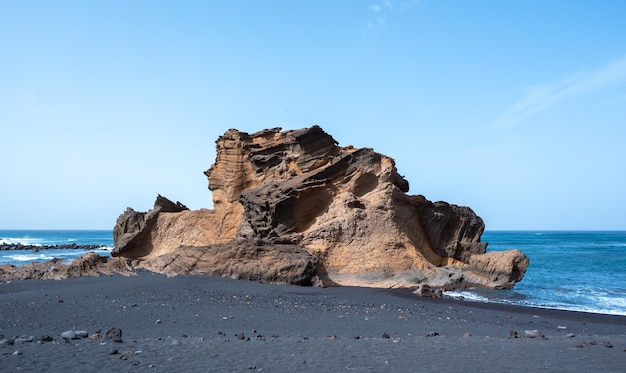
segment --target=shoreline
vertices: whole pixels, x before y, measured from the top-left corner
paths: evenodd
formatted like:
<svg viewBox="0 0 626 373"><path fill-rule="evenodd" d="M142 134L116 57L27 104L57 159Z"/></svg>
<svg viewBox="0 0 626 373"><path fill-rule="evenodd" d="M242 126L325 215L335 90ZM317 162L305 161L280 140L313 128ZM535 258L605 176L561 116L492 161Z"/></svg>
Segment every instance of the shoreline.
<svg viewBox="0 0 626 373"><path fill-rule="evenodd" d="M444 291L443 297L447 299L451 299L466 302L481 304L485 304L492 305L490 304L523 308L536 309L551 311L581 313L593 315L600 315L622 317L626 317L626 314L620 313L615 312L615 313L596 311L591 311L582 309L568 308L561 308L555 307L534 305L528 304L518 304L507 302L501 302L489 300L480 300L469 298L465 298L462 296L453 296L447 295ZM462 291L470 292L476 289L466 289Z"/></svg>
<svg viewBox="0 0 626 373"><path fill-rule="evenodd" d="M622 317L626 317L626 314L606 312L572 308L564 308L526 304L516 304L511 302L476 299L471 297L467 298L462 295L446 295L447 291L443 291L443 299L449 299L472 304L487 304L489 308L492 305L499 305L524 308L546 310L588 313L589 314L606 315ZM21 262L19 264L5 263L1 265L17 268L30 266L38 267L35 271L51 272L51 269L46 269L47 266L55 267L58 261L72 261L83 257L77 257L75 258L56 258L39 261ZM107 246L89 245L83 245L71 244L68 249L84 250L88 252L93 252L93 247L97 247L97 249L102 249ZM47 280L58 279L60 278L46 277L41 275L35 276L31 273L32 277L18 278L14 280L0 280L0 284L12 281L24 281L35 278L42 278ZM57 249L61 246L66 247L63 245L45 245L41 250L52 250ZM37 245L27 245L19 244L8 244L11 246L32 246L37 247ZM148 273L157 273L144 270L131 269L132 272L145 271ZM111 271L100 272L101 275L111 275ZM469 288L463 290L471 293L474 290L481 290ZM101 258L111 259L111 256L106 255ZM409 291L411 297L415 297L408 288L404 290ZM84 276L93 276L94 274L85 273ZM0 251L7 250L1 247L4 245L0 245ZM451 292L458 292L458 290L454 290ZM35 250L32 252L38 252L39 250Z"/></svg>
<svg viewBox="0 0 626 373"><path fill-rule="evenodd" d="M419 298L406 289L346 287L320 288L270 284L197 275L169 277L140 270L136 276L79 277L57 281L47 280L18 281L0 284L0 333L6 339L14 338L13 345L0 342L0 363L7 371L44 369L78 371L108 368L131 371L276 371L346 369L361 371L377 371L393 369L397 371L467 371L468 366L483 371L517 371L521 365L530 370L621 372L626 354L626 317L622 316L478 302L448 298ZM122 343L85 338L65 340L60 336L64 331L85 330L88 334L103 333L113 327L122 329ZM29 342L15 342L15 337L35 338ZM52 337L52 341L39 341L44 336Z"/></svg>

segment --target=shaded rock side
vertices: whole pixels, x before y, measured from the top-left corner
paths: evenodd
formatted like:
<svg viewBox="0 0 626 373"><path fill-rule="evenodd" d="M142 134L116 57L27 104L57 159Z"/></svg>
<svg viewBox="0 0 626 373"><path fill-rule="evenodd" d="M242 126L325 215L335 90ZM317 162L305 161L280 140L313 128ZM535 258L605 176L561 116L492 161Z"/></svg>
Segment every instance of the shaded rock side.
<svg viewBox="0 0 626 373"><path fill-rule="evenodd" d="M259 240L236 239L224 244L218 244L201 247L182 247L170 253L148 258L144 264L150 268L160 268L159 272L171 276L183 274L201 274L272 283L309 286L318 282L317 269L318 259L297 245L266 244Z"/></svg>
<svg viewBox="0 0 626 373"><path fill-rule="evenodd" d="M144 213L129 209L119 217L114 230L115 255L138 259L141 267L171 275L179 273L204 273L255 279L264 271L269 272L264 281L294 283L316 282L308 279L312 269L322 285L352 285L389 287L427 285L441 288L484 287L511 287L524 276L528 261L522 252L485 254L487 244L480 241L485 224L471 209L442 202L432 202L420 195L408 195L409 184L398 172L393 159L368 148L339 147L336 141L319 127L282 132L279 127L250 134L230 129L216 141L217 159L206 173L213 196L214 210L190 211L159 196L153 209ZM268 258L279 260L278 255L294 261L294 268L307 268L307 274L294 273L293 277L277 276ZM244 263L236 255L243 255L248 266L233 266L232 263ZM245 252L260 254L245 256Z"/></svg>

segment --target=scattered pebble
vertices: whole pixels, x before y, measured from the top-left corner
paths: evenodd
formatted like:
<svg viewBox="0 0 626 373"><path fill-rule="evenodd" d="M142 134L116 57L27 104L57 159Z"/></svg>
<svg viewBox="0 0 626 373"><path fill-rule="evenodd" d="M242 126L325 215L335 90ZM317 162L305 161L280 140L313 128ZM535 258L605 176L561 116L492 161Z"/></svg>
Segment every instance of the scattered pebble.
<svg viewBox="0 0 626 373"><path fill-rule="evenodd" d="M557 329L560 330L567 330L567 327L565 326L557 326Z"/></svg>
<svg viewBox="0 0 626 373"><path fill-rule="evenodd" d="M34 341L35 339L35 337L34 336L30 336L28 337L24 336L22 337L16 338L14 341L14 343L29 343Z"/></svg>
<svg viewBox="0 0 626 373"><path fill-rule="evenodd" d="M382 338L387 339L391 338L389 337L391 336L387 333L385 331L382 335Z"/></svg>
<svg viewBox="0 0 626 373"><path fill-rule="evenodd" d="M575 334L571 333L568 334L567 333L565 337L568 338L574 338L575 336Z"/></svg>
<svg viewBox="0 0 626 373"><path fill-rule="evenodd" d="M604 347L611 348L613 348L613 346L611 342L607 340L608 341L604 341L603 343Z"/></svg>
<svg viewBox="0 0 626 373"><path fill-rule="evenodd" d="M526 338L545 338L545 335L538 330L534 329L535 330L526 330L524 334Z"/></svg>
<svg viewBox="0 0 626 373"><path fill-rule="evenodd" d="M513 330L512 329L509 333L509 334L508 338L511 339L515 339L519 338L519 335L517 331Z"/></svg>
<svg viewBox="0 0 626 373"><path fill-rule="evenodd" d="M468 338L472 336L471 335L469 332L466 332L464 335L464 337Z"/></svg>
<svg viewBox="0 0 626 373"><path fill-rule="evenodd" d="M54 340L51 336L47 335L43 335L38 338L39 341L44 342L50 342Z"/></svg>
<svg viewBox="0 0 626 373"><path fill-rule="evenodd" d="M118 342L118 343L122 342L122 330L116 327L112 327L106 332L103 338L104 341L109 341Z"/></svg>
<svg viewBox="0 0 626 373"><path fill-rule="evenodd" d="M78 337L76 333L72 330L68 331L66 331L61 333L60 337L67 340L78 339Z"/></svg>
<svg viewBox="0 0 626 373"><path fill-rule="evenodd" d="M433 331L428 333L424 336L428 337L432 337L439 336L439 333L435 331Z"/></svg>

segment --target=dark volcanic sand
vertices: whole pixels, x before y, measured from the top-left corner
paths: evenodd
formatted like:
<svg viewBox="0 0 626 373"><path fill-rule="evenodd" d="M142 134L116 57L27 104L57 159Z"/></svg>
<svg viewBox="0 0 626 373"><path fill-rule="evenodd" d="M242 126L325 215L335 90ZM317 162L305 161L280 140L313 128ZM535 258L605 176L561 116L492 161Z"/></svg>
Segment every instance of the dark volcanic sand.
<svg viewBox="0 0 626 373"><path fill-rule="evenodd" d="M626 368L626 317L569 312L415 297L409 291L344 287L323 289L273 285L202 276L182 276L174 278L143 272L136 276L87 277L57 281L31 280L0 285L0 334L5 338L50 336L55 340L46 342L0 342L0 372L36 371L193 372L238 372L260 370L268 372L306 371L410 372L423 371L469 372L478 371L506 372L511 371L623 372ZM59 335L67 330L105 331L113 326L123 330L122 342L104 342L87 338L65 341ZM546 337L525 338L525 330L537 330ZM521 338L508 338L513 329Z"/></svg>

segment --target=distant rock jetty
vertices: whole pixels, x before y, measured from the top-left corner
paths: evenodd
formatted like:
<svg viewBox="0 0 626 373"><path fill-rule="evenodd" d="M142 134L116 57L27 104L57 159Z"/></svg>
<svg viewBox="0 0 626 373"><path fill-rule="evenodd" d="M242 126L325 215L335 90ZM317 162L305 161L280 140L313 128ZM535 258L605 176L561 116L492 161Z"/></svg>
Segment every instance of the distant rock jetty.
<svg viewBox="0 0 626 373"><path fill-rule="evenodd" d="M47 245L36 245L16 243L4 243L0 245L0 251L11 250L30 250L36 252L40 250L58 250L60 249L65 250L69 249L84 250L88 251L102 248L105 245L97 245L91 244L83 245L79 245L75 243L69 244Z"/></svg>
<svg viewBox="0 0 626 373"><path fill-rule="evenodd" d="M70 263L66 263L62 260L56 258L46 262L34 262L19 266L8 264L0 265L0 283L20 280L35 279L51 279L58 280L86 276L92 276L97 277L104 275L120 274L125 276L136 275L131 261L123 258L111 258L99 255L93 252L88 252L79 258L75 259Z"/></svg>

